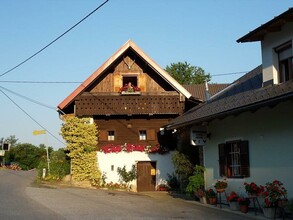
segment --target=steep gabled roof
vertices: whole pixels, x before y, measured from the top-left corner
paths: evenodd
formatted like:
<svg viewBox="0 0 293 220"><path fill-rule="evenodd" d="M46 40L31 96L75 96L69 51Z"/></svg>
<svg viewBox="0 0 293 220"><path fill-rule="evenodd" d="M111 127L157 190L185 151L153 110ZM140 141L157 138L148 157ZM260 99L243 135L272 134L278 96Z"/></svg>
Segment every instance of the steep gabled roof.
<svg viewBox="0 0 293 220"><path fill-rule="evenodd" d="M274 105L284 100L293 99L293 80L287 81L281 84L265 87L261 87L262 78L261 65L244 76L237 80L221 92L213 98L209 102L201 104L191 109L182 115L174 119L167 125L167 129L171 129L212 120L216 118L221 118L229 115L236 114L246 111L254 110L264 106Z"/></svg>
<svg viewBox="0 0 293 220"><path fill-rule="evenodd" d="M284 24L288 22L293 22L293 8L290 8L290 9L286 11L280 15L271 20L252 31L247 34L236 41L239 43L258 41L259 41L263 40L264 36L265 35L272 32L279 32Z"/></svg>
<svg viewBox="0 0 293 220"><path fill-rule="evenodd" d="M196 97L200 99L201 100L206 101L205 90L206 92L205 84L194 84L192 85L183 85L183 87L189 91L192 95L194 97ZM211 83L213 84L208 84L208 87L210 95L213 96L222 90L226 88L229 84L217 84Z"/></svg>
<svg viewBox="0 0 293 220"><path fill-rule="evenodd" d="M151 68L167 82L177 91L182 94L188 99L191 97L191 94L181 85L162 68L154 61L144 52L131 40L129 40L117 51L102 65L90 76L65 99L58 105L58 109L62 109L61 110L65 108L72 103L77 96L83 92L87 88L100 76L110 67L112 63L116 61L124 52L130 48L134 50Z"/></svg>

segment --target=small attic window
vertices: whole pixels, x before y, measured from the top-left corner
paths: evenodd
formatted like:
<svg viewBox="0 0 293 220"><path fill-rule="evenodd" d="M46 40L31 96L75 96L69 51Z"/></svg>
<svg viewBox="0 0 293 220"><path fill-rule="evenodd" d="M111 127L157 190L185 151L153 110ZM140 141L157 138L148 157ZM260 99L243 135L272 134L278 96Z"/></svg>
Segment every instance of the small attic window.
<svg viewBox="0 0 293 220"><path fill-rule="evenodd" d="M121 86L128 85L130 82L131 84L132 85L137 87L138 86L137 77L138 76L123 76L123 85Z"/></svg>

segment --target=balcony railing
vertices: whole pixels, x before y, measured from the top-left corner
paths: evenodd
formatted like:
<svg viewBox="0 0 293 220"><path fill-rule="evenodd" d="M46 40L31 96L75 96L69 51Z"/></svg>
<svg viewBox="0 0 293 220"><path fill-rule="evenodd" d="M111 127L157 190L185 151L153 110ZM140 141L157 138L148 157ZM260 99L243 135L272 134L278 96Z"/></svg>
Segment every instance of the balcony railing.
<svg viewBox="0 0 293 220"><path fill-rule="evenodd" d="M180 98L178 94L176 95L143 95L135 96L131 95L127 96L121 95L99 95L87 94L79 97L76 101L76 107L75 111L76 115L80 116L85 115L126 115L149 114L181 114L184 109L184 102L180 102Z"/></svg>

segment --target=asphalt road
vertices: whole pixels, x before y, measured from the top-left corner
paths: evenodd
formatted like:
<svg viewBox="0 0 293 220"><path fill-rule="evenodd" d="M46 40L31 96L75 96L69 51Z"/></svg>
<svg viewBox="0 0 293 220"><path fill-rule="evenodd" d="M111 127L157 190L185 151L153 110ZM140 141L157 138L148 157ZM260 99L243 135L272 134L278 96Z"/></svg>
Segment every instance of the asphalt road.
<svg viewBox="0 0 293 220"><path fill-rule="evenodd" d="M188 202L178 198L174 198L166 194L160 192L151 194L131 193L117 191L71 188L44 188L35 187L31 185L36 173L31 171L14 171L0 170L0 196L1 200L0 213L0 220L8 220L47 220L52 219L56 220L63 219L73 220L116 219L206 219L223 219L227 220L232 219L248 219L248 216L231 213L198 205L192 202Z"/></svg>

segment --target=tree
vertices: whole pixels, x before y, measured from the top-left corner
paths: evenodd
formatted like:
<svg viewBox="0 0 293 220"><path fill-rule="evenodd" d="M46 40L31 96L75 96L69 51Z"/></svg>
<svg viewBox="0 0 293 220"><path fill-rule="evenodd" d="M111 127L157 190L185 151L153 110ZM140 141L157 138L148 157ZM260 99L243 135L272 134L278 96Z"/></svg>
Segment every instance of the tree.
<svg viewBox="0 0 293 220"><path fill-rule="evenodd" d="M188 156L176 150L172 157L172 161L174 165L175 171L175 172L178 176L180 181L180 185L181 189L185 189L188 183L188 178L192 175L193 171L193 166L188 157Z"/></svg>
<svg viewBox="0 0 293 220"><path fill-rule="evenodd" d="M97 145L97 129L95 124L91 124L89 118L82 118L70 117L65 119L65 123L62 124L61 130L61 134L67 144L65 151L66 151L71 160L71 173L74 180L80 181L89 180L92 185L96 186L100 184L101 174L97 166L97 157L95 152Z"/></svg>
<svg viewBox="0 0 293 220"><path fill-rule="evenodd" d="M58 149L57 151L53 151L55 150L49 148L50 154L50 176L49 174L46 178L46 180L60 180L65 176L70 173L70 162L66 155L64 151L64 149ZM42 158L38 166L38 173L39 177L42 177L42 173L44 168L47 168L47 158L43 157Z"/></svg>
<svg viewBox="0 0 293 220"><path fill-rule="evenodd" d="M124 181L126 184L127 189L129 190L131 189L130 182L136 179L137 173L136 166L134 165L132 165L132 169L129 171L126 170L126 166L125 166L122 168L118 167L117 170L118 174L120 178L120 180L123 184Z"/></svg>
<svg viewBox="0 0 293 220"><path fill-rule="evenodd" d="M210 81L211 77L209 73L205 73L205 71L200 67L196 66L192 66L188 63L185 61L186 62L171 63L170 66L166 65L166 71L176 80L182 85L199 84Z"/></svg>
<svg viewBox="0 0 293 220"><path fill-rule="evenodd" d="M37 167L42 158L46 157L46 152L44 149L40 148L28 143L23 143L25 144L19 144L15 147L11 148L10 152L9 153L9 158L8 158L10 162L17 162L19 165L23 170L27 170L32 169Z"/></svg>

